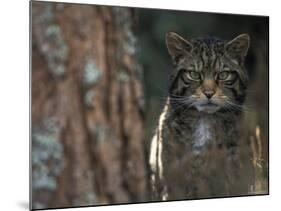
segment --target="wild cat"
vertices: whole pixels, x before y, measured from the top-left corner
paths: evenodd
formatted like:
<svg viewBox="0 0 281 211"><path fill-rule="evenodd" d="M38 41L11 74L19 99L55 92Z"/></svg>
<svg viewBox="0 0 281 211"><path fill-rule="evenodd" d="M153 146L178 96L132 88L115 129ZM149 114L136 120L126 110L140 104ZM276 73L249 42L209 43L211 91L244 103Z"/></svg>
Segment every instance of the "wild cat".
<svg viewBox="0 0 281 211"><path fill-rule="evenodd" d="M173 63L173 69L170 74L169 92L165 106L160 116L158 126L151 143L149 162L151 170L151 180L153 199L158 200L188 199L197 198L240 195L247 194L251 176L251 170L245 144L241 141L243 112L243 103L245 99L248 80L248 76L244 64L249 47L250 39L247 34L242 34L230 41L226 41L216 38L185 39L173 32L166 34L166 44Z"/></svg>

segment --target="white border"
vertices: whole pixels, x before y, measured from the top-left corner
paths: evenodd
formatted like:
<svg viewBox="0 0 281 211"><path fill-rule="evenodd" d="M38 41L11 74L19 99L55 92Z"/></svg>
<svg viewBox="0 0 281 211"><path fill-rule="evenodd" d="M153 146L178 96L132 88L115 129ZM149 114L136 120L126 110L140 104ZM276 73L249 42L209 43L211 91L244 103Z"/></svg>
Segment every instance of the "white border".
<svg viewBox="0 0 281 211"><path fill-rule="evenodd" d="M28 196L28 185L29 177L28 173L29 129L29 55L28 49L29 45L29 17L28 0L6 0L1 3L0 21L1 31L0 59L1 63L0 70L0 87L1 93L0 122L0 139L1 145L0 150L0 183L1 199L0 210L27 210ZM169 1L157 0L66 0L70 2L97 4L131 6L138 7L159 8L228 13L243 14L266 15L270 15L270 135L270 196L249 197L221 199L213 199L194 201L171 202L165 203L155 203L132 205L112 206L88 208L68 209L67 210L129 210L133 209L140 210L146 209L151 210L168 210L172 209L185 210L205 210L215 209L216 211L259 210L280 210L280 187L280 164L281 140L279 140L280 120L281 97L280 92L281 70L279 61L280 59L280 39L281 41L280 25L281 15L278 1L254 1L236 0L232 1L220 0L192 0L190 1L178 0Z"/></svg>

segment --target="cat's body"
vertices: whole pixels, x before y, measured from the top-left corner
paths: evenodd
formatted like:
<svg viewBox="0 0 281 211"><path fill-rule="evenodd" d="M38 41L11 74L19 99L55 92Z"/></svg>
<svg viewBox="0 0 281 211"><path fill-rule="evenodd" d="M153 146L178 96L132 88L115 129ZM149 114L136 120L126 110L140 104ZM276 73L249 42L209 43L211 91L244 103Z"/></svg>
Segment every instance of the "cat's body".
<svg viewBox="0 0 281 211"><path fill-rule="evenodd" d="M243 64L249 44L249 39L247 35L243 35L228 43L217 39L197 39L190 42L171 32L167 37L167 46L174 63L174 69L171 75L169 94L166 104L160 117L157 130L151 144L150 159L152 189L155 200L186 199L247 194L250 176L247 170L248 166L241 158L245 143L241 143L243 111L243 106L247 84L247 75Z"/></svg>

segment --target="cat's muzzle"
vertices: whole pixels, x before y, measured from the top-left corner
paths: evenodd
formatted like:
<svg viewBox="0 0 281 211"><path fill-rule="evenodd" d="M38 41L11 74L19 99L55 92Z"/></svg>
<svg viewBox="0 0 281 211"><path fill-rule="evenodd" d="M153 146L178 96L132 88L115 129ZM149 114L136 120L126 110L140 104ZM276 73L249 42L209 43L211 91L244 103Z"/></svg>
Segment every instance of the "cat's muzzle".
<svg viewBox="0 0 281 211"><path fill-rule="evenodd" d="M200 112L203 112L211 114L212 113L214 113L220 109L220 106L215 103L214 103L210 101L205 102L207 103L203 103L196 105L195 104L195 108Z"/></svg>

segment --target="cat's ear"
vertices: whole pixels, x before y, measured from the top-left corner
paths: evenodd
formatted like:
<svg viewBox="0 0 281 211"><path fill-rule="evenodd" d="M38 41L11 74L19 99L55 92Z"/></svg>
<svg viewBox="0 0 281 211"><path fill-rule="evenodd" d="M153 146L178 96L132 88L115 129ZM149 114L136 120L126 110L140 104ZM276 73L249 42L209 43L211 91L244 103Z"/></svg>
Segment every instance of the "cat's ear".
<svg viewBox="0 0 281 211"><path fill-rule="evenodd" d="M237 37L230 41L226 44L225 49L228 55L234 59L239 59L237 60L244 59L247 54L250 44L250 38L248 34L242 34L238 36Z"/></svg>
<svg viewBox="0 0 281 211"><path fill-rule="evenodd" d="M169 53L174 61L177 62L180 57L181 57L192 50L192 44L177 34L173 32L170 32L166 34L166 43L168 50Z"/></svg>

